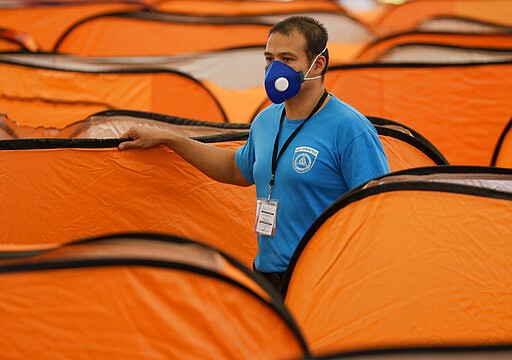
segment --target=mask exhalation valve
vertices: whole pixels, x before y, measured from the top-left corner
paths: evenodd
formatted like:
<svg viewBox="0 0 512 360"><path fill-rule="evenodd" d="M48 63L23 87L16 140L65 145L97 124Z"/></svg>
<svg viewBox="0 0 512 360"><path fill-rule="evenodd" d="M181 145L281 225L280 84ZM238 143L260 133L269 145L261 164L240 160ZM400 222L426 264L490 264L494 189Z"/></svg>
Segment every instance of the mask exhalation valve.
<svg viewBox="0 0 512 360"><path fill-rule="evenodd" d="M278 77L280 78L276 79L274 85L276 90L280 92L283 92L287 90L289 86L289 84L288 80L284 77Z"/></svg>

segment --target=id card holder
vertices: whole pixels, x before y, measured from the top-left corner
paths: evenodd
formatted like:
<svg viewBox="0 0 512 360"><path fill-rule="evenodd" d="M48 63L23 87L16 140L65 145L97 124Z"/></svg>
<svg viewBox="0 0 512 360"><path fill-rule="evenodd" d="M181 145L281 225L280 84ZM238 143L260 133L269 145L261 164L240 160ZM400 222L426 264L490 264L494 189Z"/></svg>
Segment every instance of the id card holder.
<svg viewBox="0 0 512 360"><path fill-rule="evenodd" d="M265 199L257 199L256 213L255 230L256 233L262 235L271 237L275 236L277 217L278 201L274 200Z"/></svg>

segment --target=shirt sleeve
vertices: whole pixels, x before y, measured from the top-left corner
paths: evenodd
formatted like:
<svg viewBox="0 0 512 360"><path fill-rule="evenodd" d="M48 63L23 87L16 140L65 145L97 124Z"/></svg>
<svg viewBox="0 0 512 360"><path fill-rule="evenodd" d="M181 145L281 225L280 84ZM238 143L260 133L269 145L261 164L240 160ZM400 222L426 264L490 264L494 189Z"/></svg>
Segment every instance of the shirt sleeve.
<svg viewBox="0 0 512 360"><path fill-rule="evenodd" d="M390 171L387 157L384 150L377 133L371 131L367 131L355 137L348 145L343 152L341 161L342 167L342 173L348 187L352 189L372 179L386 174Z"/></svg>
<svg viewBox="0 0 512 360"><path fill-rule="evenodd" d="M252 131L251 129L248 139L244 145L237 150L235 156L236 164L239 170L247 181L254 184L253 172L253 168L255 160L254 144Z"/></svg>

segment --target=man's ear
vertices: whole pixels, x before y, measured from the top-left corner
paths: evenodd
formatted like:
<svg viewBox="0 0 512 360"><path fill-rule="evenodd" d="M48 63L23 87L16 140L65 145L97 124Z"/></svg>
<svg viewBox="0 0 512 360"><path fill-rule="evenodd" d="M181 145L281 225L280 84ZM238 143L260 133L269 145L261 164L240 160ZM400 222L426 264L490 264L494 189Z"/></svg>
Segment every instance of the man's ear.
<svg viewBox="0 0 512 360"><path fill-rule="evenodd" d="M322 55L320 55L317 59L313 68L315 71L315 76L320 75L324 72L324 68L326 67L327 63L326 58Z"/></svg>

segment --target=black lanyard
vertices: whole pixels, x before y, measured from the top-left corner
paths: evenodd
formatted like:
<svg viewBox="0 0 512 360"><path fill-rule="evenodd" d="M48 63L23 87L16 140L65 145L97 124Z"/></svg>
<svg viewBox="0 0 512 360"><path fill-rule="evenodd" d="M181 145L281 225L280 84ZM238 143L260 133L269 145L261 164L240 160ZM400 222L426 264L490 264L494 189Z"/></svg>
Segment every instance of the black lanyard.
<svg viewBox="0 0 512 360"><path fill-rule="evenodd" d="M328 95L328 92L324 89L322 96L314 108L305 120L295 130L288 138L281 149L278 154L278 146L280 133L282 125L286 112L284 107L281 115L279 127L274 144L272 159L271 177L269 187L269 193L268 198L270 198L273 186L275 182L275 174L278 162L281 156L284 152L291 142L309 119L317 112L324 102Z"/></svg>

